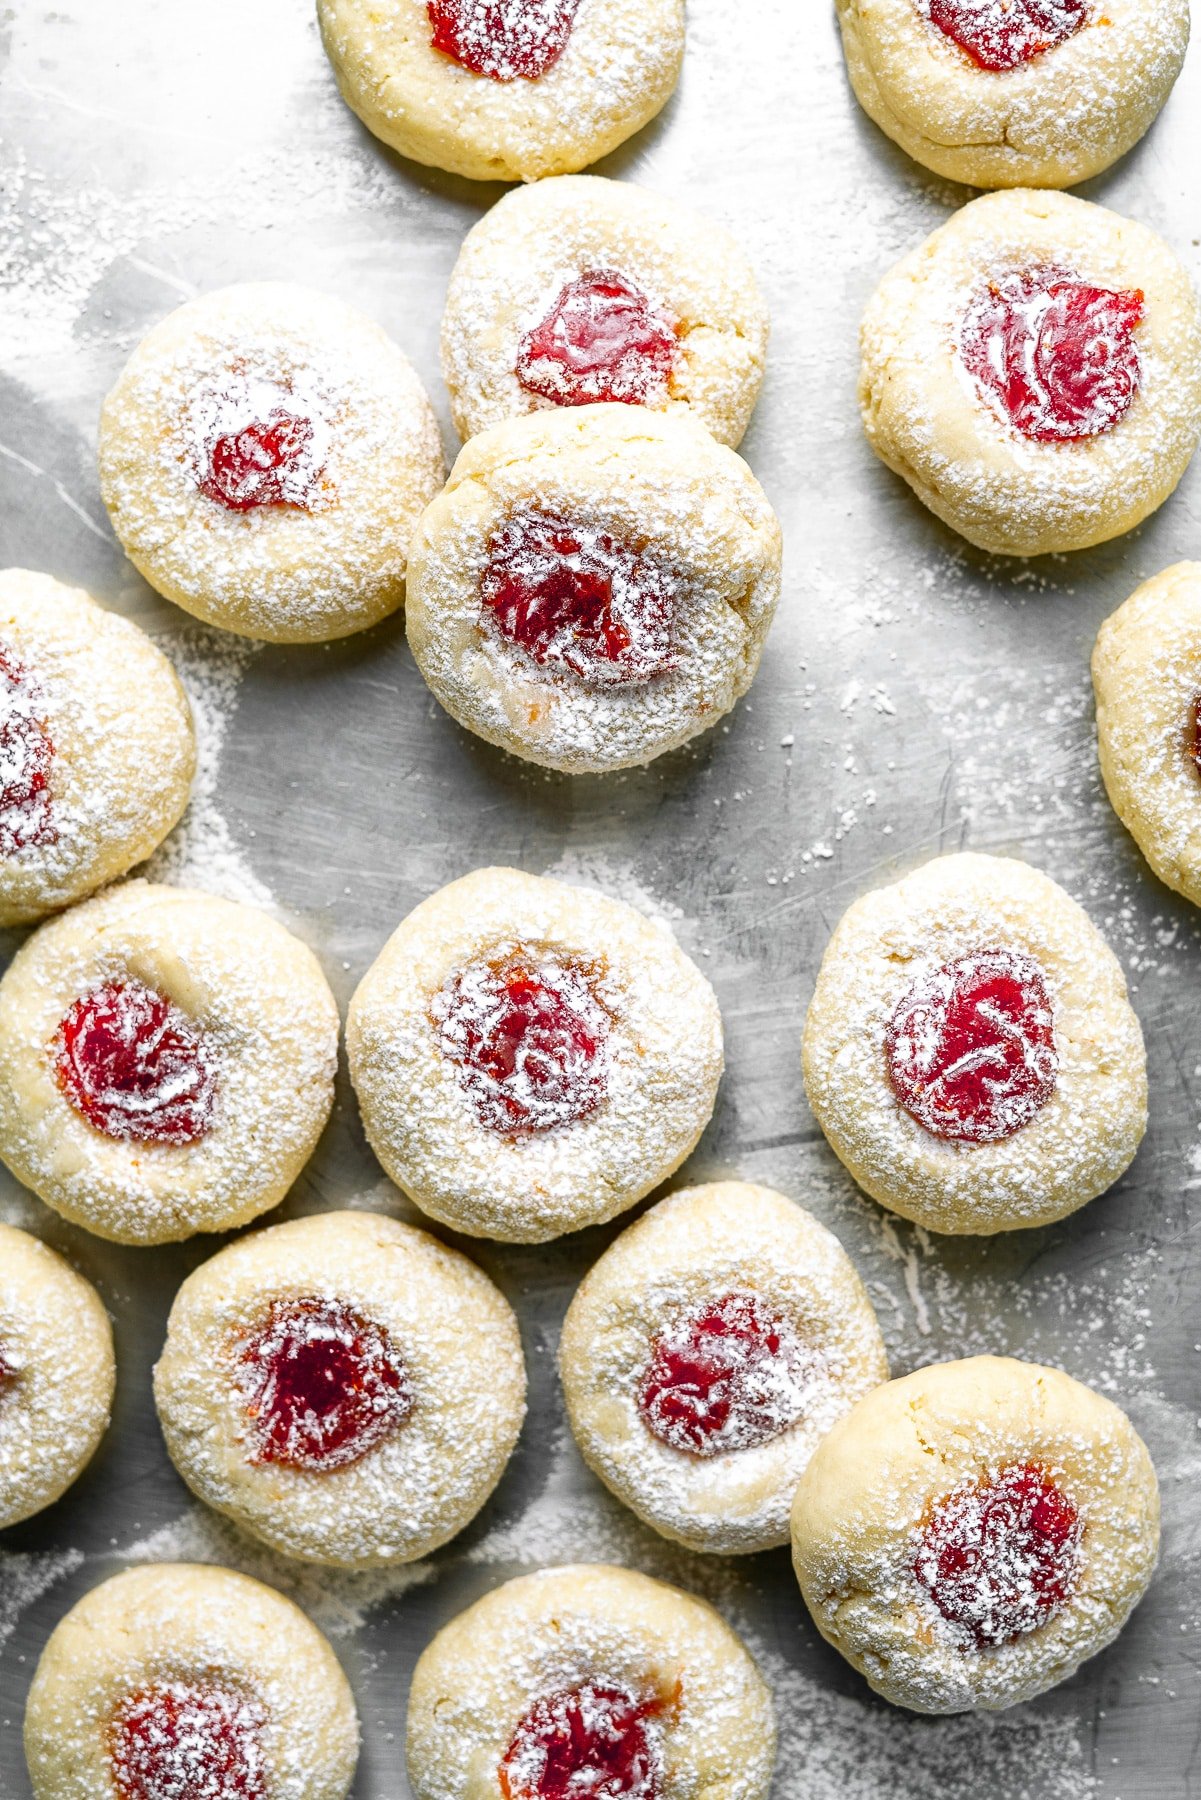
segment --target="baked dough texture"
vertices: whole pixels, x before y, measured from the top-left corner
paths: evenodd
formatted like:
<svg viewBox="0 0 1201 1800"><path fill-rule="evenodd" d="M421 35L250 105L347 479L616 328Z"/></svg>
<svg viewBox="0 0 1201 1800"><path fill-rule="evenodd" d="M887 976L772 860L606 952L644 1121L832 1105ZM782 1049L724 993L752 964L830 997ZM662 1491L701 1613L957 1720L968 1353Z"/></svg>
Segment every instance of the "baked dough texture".
<svg viewBox="0 0 1201 1800"><path fill-rule="evenodd" d="M190 706L170 662L135 625L99 606L88 594L40 573L11 568L0 573L0 713L9 732L41 731L50 742L48 809L37 830L29 832L21 816L0 809L0 926L28 923L80 899L129 870L159 846L186 808L197 759Z"/></svg>
<svg viewBox="0 0 1201 1800"><path fill-rule="evenodd" d="M1126 533L1157 509L1175 489L1201 438L1201 309L1188 275L1172 251L1151 230L1100 207L1063 194L1018 190L984 196L969 203L886 275L866 309L861 332L860 405L869 443L885 463L906 480L927 507L974 545L988 551L1024 557L1084 548ZM1073 441L1038 441L1021 435L982 394L959 354L959 332L970 301L991 279L1049 266L1102 289L1142 292L1145 312L1135 332L1141 371L1138 389L1124 415L1108 431Z"/></svg>
<svg viewBox="0 0 1201 1800"><path fill-rule="evenodd" d="M721 1020L713 990L664 927L615 899L509 869L478 870L433 894L402 922L358 987L346 1019L349 1064L368 1139L388 1174L430 1216L462 1232L514 1242L539 1242L615 1217L664 1181L694 1149L712 1113L723 1065ZM611 1019L602 1052L604 1099L588 1114L549 1129L510 1135L483 1125L454 1063L442 1050L432 1009L447 983L472 964L503 959L514 951L576 959L590 967L596 997Z"/></svg>
<svg viewBox="0 0 1201 1800"><path fill-rule="evenodd" d="M656 116L676 87L684 52L684 0L581 0L568 41L555 63L539 78L501 81L476 73L433 48L426 0L317 0L323 41L344 99L373 134L405 157L478 181L535 180L580 169L608 154Z"/></svg>
<svg viewBox="0 0 1201 1800"><path fill-rule="evenodd" d="M525 1372L517 1321L501 1293L476 1265L423 1232L370 1212L346 1211L308 1217L253 1234L222 1250L185 1281L172 1307L164 1350L154 1373L155 1399L171 1459L194 1493L276 1550L306 1560L359 1569L414 1560L449 1540L473 1518L499 1481L518 1436L525 1410ZM247 1403L237 1384L238 1352L268 1318L273 1301L329 1299L384 1329L410 1381L413 1402L409 1415L360 1458L344 1467L321 1470L257 1460Z"/></svg>
<svg viewBox="0 0 1201 1800"><path fill-rule="evenodd" d="M445 477L441 442L430 402L408 359L372 320L332 296L286 282L228 287L185 304L155 326L138 345L105 401L100 423L99 458L101 489L116 534L137 569L158 592L207 623L253 638L292 643L336 639L374 624L401 606L412 526ZM234 510L202 492L215 445L281 412L306 420L311 433L296 466L297 491L285 502Z"/></svg>
<svg viewBox="0 0 1201 1800"><path fill-rule="evenodd" d="M1189 34L1189 0L1109 0L1093 6L1086 24L1062 44L1010 70L992 71L978 65L930 20L924 0L837 0L848 73L860 105L882 131L918 162L945 178L980 188L1065 188L1103 171L1141 139L1166 101L1183 62Z"/></svg>
<svg viewBox="0 0 1201 1800"><path fill-rule="evenodd" d="M488 741L543 766L574 772L611 770L646 763L715 724L746 693L756 672L780 592L782 545L780 523L747 465L692 418L608 404L546 411L510 420L475 437L460 453L447 486L419 521L412 549L406 624L413 655L436 698L457 721ZM595 685L567 668L540 664L486 621L479 591L492 540L508 519L524 510L578 521L662 559L675 573L678 588L672 637L675 666L644 680L613 686Z"/></svg>
<svg viewBox="0 0 1201 1800"><path fill-rule="evenodd" d="M223 1568L164 1563L129 1570L92 1589L61 1621L47 1644L31 1686L25 1720L25 1748L35 1800L112 1800L115 1793L109 1733L113 1717L133 1696L159 1685L207 1685L235 1694L261 1715L262 1772L272 1800L346 1800L358 1756L358 1719L349 1685L327 1640L296 1606L266 1585Z"/></svg>
<svg viewBox="0 0 1201 1800"><path fill-rule="evenodd" d="M821 1442L798 1486L793 1514L793 1565L818 1631L891 1703L928 1714L1002 1710L1057 1685L1116 1637L1151 1580L1159 1543L1159 1497L1155 1474L1146 1448L1119 1407L1060 1371L1006 1358L984 1356L927 1367L874 1390ZM1043 1469L1078 1508L1084 1524L1075 1590L1046 1622L1007 1643L981 1645L946 1619L916 1578L913 1566L920 1528L940 1502L957 1490L993 1479L1014 1464Z"/></svg>
<svg viewBox="0 0 1201 1800"><path fill-rule="evenodd" d="M310 1156L332 1107L338 1036L337 1006L312 951L260 910L203 893L136 880L120 885L40 927L20 950L0 982L0 1156L15 1176L63 1216L104 1238L128 1244L158 1244L244 1224L280 1202ZM201 1137L188 1143L138 1141L97 1131L66 1097L57 1080L55 1046L62 1020L75 1001L108 983L141 982L176 1005L201 1032L217 1070L214 1120Z"/></svg>
<svg viewBox="0 0 1201 1800"><path fill-rule="evenodd" d="M775 1757L775 1722L770 1693L745 1646L713 1608L679 1590L631 1571L601 1564L552 1568L508 1582L485 1596L445 1626L418 1661L409 1698L407 1737L408 1772L417 1800L504 1800L499 1767L525 1716L539 1698L592 1683L625 1688L640 1700L663 1697L662 1755L673 1800L767 1800Z"/></svg>
<svg viewBox="0 0 1201 1800"><path fill-rule="evenodd" d="M115 1384L113 1338L107 1314L95 1289L52 1250L24 1232L0 1224L0 1529L16 1524L55 1502L85 1469L108 1426Z"/></svg>
<svg viewBox="0 0 1201 1800"><path fill-rule="evenodd" d="M442 327L442 363L456 427L464 440L507 419L554 405L521 385L516 372L522 338L544 320L568 283L597 272L616 272L646 297L654 311L674 324L677 340L670 380L648 403L655 410L690 413L722 443L736 448L746 431L763 379L769 324L767 310L748 259L731 233L677 201L629 183L590 176L564 176L508 192L468 233L452 275Z"/></svg>
<svg viewBox="0 0 1201 1800"><path fill-rule="evenodd" d="M891 1210L932 1230L954 1234L988 1233L1042 1225L1063 1217L1109 1188L1131 1163L1147 1124L1147 1078L1143 1038L1119 963L1083 910L1053 881L1019 860L966 853L936 858L900 881L855 901L839 922L823 957L804 1030L803 1065L808 1100L831 1146L863 1190ZM1026 955L1040 968L1051 1003L1057 1067L1053 1092L1033 1117L1011 1136L984 1142L953 1141L932 1134L899 1103L890 1084L885 1053L885 1029L902 999L921 977L963 957L998 948Z"/></svg>
<svg viewBox="0 0 1201 1800"><path fill-rule="evenodd" d="M1092 655L1101 771L1112 806L1160 880L1201 905L1201 770L1196 759L1198 702L1201 697L1201 562L1181 562L1144 582L1102 626Z"/></svg>
<svg viewBox="0 0 1201 1800"><path fill-rule="evenodd" d="M625 1230L587 1275L568 1309L560 1344L560 1366L571 1426L586 1462L614 1493L656 1531L695 1550L734 1553L758 1551L788 1542L790 1508L798 1480L822 1435L865 1393L888 1378L888 1366L877 1320L862 1284L838 1239L807 1212L773 1190L737 1181L723 1181L674 1193ZM702 1457L665 1442L648 1428L638 1397L657 1339L683 1317L704 1310L731 1293L752 1295L794 1332L813 1360L801 1366L796 1383L803 1409L792 1426L763 1443Z"/></svg>

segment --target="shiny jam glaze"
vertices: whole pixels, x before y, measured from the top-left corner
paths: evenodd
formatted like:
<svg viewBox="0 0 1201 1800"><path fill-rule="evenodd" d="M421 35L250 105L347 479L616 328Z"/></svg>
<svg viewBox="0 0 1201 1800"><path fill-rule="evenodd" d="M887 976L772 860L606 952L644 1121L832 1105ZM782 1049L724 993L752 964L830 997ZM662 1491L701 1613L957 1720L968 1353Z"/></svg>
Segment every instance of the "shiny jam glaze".
<svg viewBox="0 0 1201 1800"><path fill-rule="evenodd" d="M645 683L677 666L671 643L680 581L675 571L656 553L620 540L596 525L527 509L509 517L490 541L480 588L482 609L501 636L520 647L538 666L565 669L592 686L605 688Z"/></svg>
<svg viewBox="0 0 1201 1800"><path fill-rule="evenodd" d="M933 1136L956 1141L981 1142L1008 1138L1031 1121L1055 1091L1059 1060L1055 1045L1053 1011L1042 972L1031 957L1013 949L988 949L958 959L920 976L900 1000L884 1033L888 1076L899 1103Z"/></svg>
<svg viewBox="0 0 1201 1800"><path fill-rule="evenodd" d="M522 1719L499 1768L500 1785L507 1800L656 1800L662 1791L663 1761L657 1721L665 1709L663 1699L640 1700L625 1687L590 1681L577 1688L564 1689L538 1699Z"/></svg>
<svg viewBox="0 0 1201 1800"><path fill-rule="evenodd" d="M1135 331L1145 315L1143 292L1098 288L1051 267L1010 273L980 289L970 303L960 331L960 356L981 392L1020 434L1039 442L1066 442L1102 435L1121 421L1136 395L1141 377L1141 361Z"/></svg>
<svg viewBox="0 0 1201 1800"><path fill-rule="evenodd" d="M303 508L305 498L302 480L303 464L313 438L313 422L277 407L267 418L254 420L215 439L208 451L208 469L199 486L206 497L232 511L244 512L262 507L290 505Z"/></svg>
<svg viewBox="0 0 1201 1800"><path fill-rule="evenodd" d="M113 1783L117 1800L269 1800L269 1785L262 1735L266 1720L265 1708L249 1694L206 1682L168 1682L148 1685L126 1698L109 1723L108 1744Z"/></svg>
<svg viewBox="0 0 1201 1800"><path fill-rule="evenodd" d="M0 856L10 857L27 848L55 843L58 835L53 817L50 784L54 747L45 722L45 706L40 684L9 646L0 643Z"/></svg>
<svg viewBox="0 0 1201 1800"><path fill-rule="evenodd" d="M750 1448L770 1441L793 1425L802 1414L817 1359L804 1348L792 1326L754 1293L734 1292L687 1314L656 1340L638 1392L639 1409L650 1432L670 1446L703 1458Z"/></svg>
<svg viewBox="0 0 1201 1800"><path fill-rule="evenodd" d="M1044 1470L1034 1464L1012 1464L993 1479L959 1488L940 1502L922 1528L912 1570L944 1618L967 1634L978 1649L1010 1644L1045 1624L1073 1595L1080 1567L1083 1524L1076 1506Z"/></svg>
<svg viewBox="0 0 1201 1800"><path fill-rule="evenodd" d="M996 73L1011 70L1060 45L1075 34L1088 20L1091 0L925 0L929 20L979 67Z"/></svg>
<svg viewBox="0 0 1201 1800"><path fill-rule="evenodd" d="M471 72L505 84L517 79L536 80L545 74L560 57L569 40L581 0L428 0L427 11L432 34L432 46Z"/></svg>
<svg viewBox="0 0 1201 1800"><path fill-rule="evenodd" d="M518 381L525 390L559 405L570 406L603 402L644 404L665 394L672 371L678 339L672 322L653 308L647 296L617 271L603 270L584 273L565 285L546 316L520 339L516 369Z"/></svg>
<svg viewBox="0 0 1201 1800"><path fill-rule="evenodd" d="M330 1470L356 1463L408 1417L414 1402L410 1378L385 1329L341 1301L314 1296L275 1300L262 1327L237 1345L236 1383L244 1401L254 1446L253 1461L314 1470Z"/></svg>
<svg viewBox="0 0 1201 1800"><path fill-rule="evenodd" d="M61 1090L92 1127L112 1138L186 1145L201 1139L214 1121L218 1090L215 1062L202 1034L180 1008L142 982L131 978L104 984L76 1000L62 1020L56 1040L56 1074Z"/></svg>
<svg viewBox="0 0 1201 1800"><path fill-rule="evenodd" d="M483 1126L507 1134L544 1132L576 1122L598 1109L609 1091L605 1044L613 1020L594 992L595 972L578 959L519 950L493 961L479 960L455 972L435 998L431 1011L442 1052L457 1068L460 1082Z"/></svg>

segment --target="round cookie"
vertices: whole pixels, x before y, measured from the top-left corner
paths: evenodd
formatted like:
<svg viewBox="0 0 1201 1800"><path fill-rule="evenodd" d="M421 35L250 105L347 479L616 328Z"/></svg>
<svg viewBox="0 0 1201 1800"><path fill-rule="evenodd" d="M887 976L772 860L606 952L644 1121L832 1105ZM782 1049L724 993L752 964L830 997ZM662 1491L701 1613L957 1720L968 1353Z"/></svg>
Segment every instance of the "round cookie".
<svg viewBox="0 0 1201 1800"><path fill-rule="evenodd" d="M763 379L769 318L752 267L731 234L680 203L628 183L581 175L548 180L508 192L467 235L453 273L442 325L442 364L457 429L464 440L509 418L545 408L611 402L691 414L726 445L737 447L747 427Z"/></svg>
<svg viewBox="0 0 1201 1800"><path fill-rule="evenodd" d="M488 741L531 761L570 772L611 770L645 763L712 726L736 704L754 678L781 586L780 524L747 465L692 418L614 404L550 410L511 420L477 436L460 452L446 489L422 516L413 541L406 622L414 658L436 698L457 721Z"/></svg>
<svg viewBox="0 0 1201 1800"><path fill-rule="evenodd" d="M663 1535L698 1551L755 1552L788 1542L790 1506L801 1474L822 1435L868 1390L889 1377L878 1324L862 1283L837 1239L807 1212L771 1189L729 1180L675 1193L626 1229L589 1272L569 1307L560 1341L560 1366L572 1432L588 1465L624 1503Z"/></svg>
<svg viewBox="0 0 1201 1800"><path fill-rule="evenodd" d="M136 568L160 593L200 619L242 635L281 643L335 639L371 626L402 605L412 526L445 477L441 443L431 404L408 360L372 320L331 296L285 282L228 287L183 305L153 328L137 347L104 403L99 438L100 485L114 530Z"/></svg>
<svg viewBox="0 0 1201 1800"><path fill-rule="evenodd" d="M1201 312L1188 274L1160 238L1141 225L1064 194L1019 190L983 196L963 208L885 276L865 312L861 335L860 401L865 429L873 449L940 519L983 550L1025 557L1084 548L1126 533L1156 510L1175 489L1201 437Z"/></svg>
<svg viewBox="0 0 1201 1800"><path fill-rule="evenodd" d="M1116 1637L1151 1580L1159 1541L1159 1499L1155 1473L1145 1447L1118 1406L1057 1370L1004 1358L985 1356L931 1366L875 1389L820 1443L798 1487L793 1514L793 1565L818 1631L891 1703L929 1714L1001 1710L1056 1686Z"/></svg>
<svg viewBox="0 0 1201 1800"><path fill-rule="evenodd" d="M4 764L0 794L0 926L21 925L74 902L126 872L160 844L186 809L197 757L189 703L170 662L134 624L98 606L89 595L39 573L12 568L0 573L0 733Z"/></svg>
<svg viewBox="0 0 1201 1800"><path fill-rule="evenodd" d="M55 1502L85 1469L108 1426L115 1384L114 1344L107 1314L95 1289L50 1248L23 1232L0 1223L0 1529L20 1522Z"/></svg>
<svg viewBox="0 0 1201 1800"><path fill-rule="evenodd" d="M951 1234L986 1233L1042 1225L1064 1217L1111 1186L1131 1163L1147 1124L1145 1047L1120 965L1082 909L1054 882L1018 860L971 854L938 857L909 876L858 900L845 913L826 948L804 1030L803 1065L808 1100L833 1150L863 1189L887 1208L932 1230Z"/></svg>
<svg viewBox="0 0 1201 1800"><path fill-rule="evenodd" d="M775 1757L775 1720L770 1694L746 1647L713 1608L674 1588L618 1567L587 1565L549 1569L511 1581L485 1596L445 1626L417 1662L408 1702L407 1767L416 1800L538 1800L544 1793L721 1796L721 1800L767 1800Z"/></svg>
<svg viewBox="0 0 1201 1800"><path fill-rule="evenodd" d="M501 1293L472 1262L420 1231L373 1213L345 1211L308 1217L253 1234L222 1250L184 1281L172 1307L165 1346L153 1376L156 1404L171 1460L198 1497L277 1550L302 1559L358 1569L415 1560L449 1540L473 1518L500 1480L524 1419L525 1373L517 1321Z"/></svg>
<svg viewBox="0 0 1201 1800"><path fill-rule="evenodd" d="M609 153L656 116L676 88L684 51L684 0L506 0L394 0L383 10L371 0L317 0L321 35L344 99L372 133L405 157L478 181L531 181L579 169Z"/></svg>
<svg viewBox="0 0 1201 1800"><path fill-rule="evenodd" d="M1201 905L1201 563L1181 562L1146 581L1102 625L1092 656L1101 769L1110 802L1161 881Z"/></svg>
<svg viewBox="0 0 1201 1800"><path fill-rule="evenodd" d="M25 1719L25 1750L35 1800L197 1800L236 1795L249 1800L346 1800L358 1755L358 1721L350 1687L328 1642L295 1605L267 1586L223 1568L164 1563L130 1570L96 1586L61 1620L46 1646L31 1685Z"/></svg>
<svg viewBox="0 0 1201 1800"><path fill-rule="evenodd" d="M158 1244L244 1224L280 1202L312 1153L331 1109L338 1040L338 1010L316 959L305 945L259 909L185 889L132 880L40 927L23 946L0 982L0 1157L20 1180L65 1217L105 1238L128 1244Z"/></svg>
<svg viewBox="0 0 1201 1800"><path fill-rule="evenodd" d="M865 112L892 140L921 164L947 179L982 188L1063 188L1098 174L1127 152L1145 133L1166 101L1182 65L1189 35L1189 0L996 0L837 0L850 84Z"/></svg>
<svg viewBox="0 0 1201 1800"><path fill-rule="evenodd" d="M426 1213L462 1232L516 1242L540 1242L615 1217L664 1181L694 1149L712 1113L723 1064L721 1020L711 987L663 926L600 894L505 868L481 869L438 891L404 919L360 983L346 1019L349 1066L368 1138L388 1174Z"/></svg>

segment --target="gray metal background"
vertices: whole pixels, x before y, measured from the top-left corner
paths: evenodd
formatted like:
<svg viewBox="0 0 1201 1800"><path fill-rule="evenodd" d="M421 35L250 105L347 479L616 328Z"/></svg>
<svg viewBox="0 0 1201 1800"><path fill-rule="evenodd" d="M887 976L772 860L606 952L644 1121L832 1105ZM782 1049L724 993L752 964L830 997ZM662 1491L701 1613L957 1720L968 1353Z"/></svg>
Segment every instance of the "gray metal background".
<svg viewBox="0 0 1201 1800"><path fill-rule="evenodd" d="M216 1242L150 1252L116 1249L68 1228L5 1180L0 1214L31 1225L97 1282L117 1323L120 1375L116 1422L93 1466L63 1503L4 1538L0 1594L0 1794L26 1800L18 1727L26 1684L49 1629L78 1594L134 1554L234 1561L294 1593L332 1632L356 1687L365 1729L358 1800L403 1800L403 1702L412 1662L438 1626L480 1591L539 1560L622 1559L712 1595L750 1635L775 1683L784 1727L777 1800L1177 1799L1201 1793L1201 1550L1197 1384L1201 1250L1189 1216L1201 1179L1201 957L1195 913L1153 881L1107 807L1096 771L1087 658L1098 623L1145 576L1201 549L1201 462L1143 531L1086 555L1017 566L979 556L933 522L866 451L854 404L856 320L878 273L968 196L913 167L865 122L849 96L826 0L692 0L684 83L658 122L600 168L697 201L740 231L757 262L776 319L767 387L744 450L783 517L789 546L786 592L754 692L726 727L640 773L571 781L511 761L457 729L427 697L396 623L330 649L261 650L247 662L222 752L216 798L237 850L321 956L342 1002L398 919L439 884L488 860L560 872L663 907L718 988L729 1063L715 1118L686 1174L735 1173L780 1185L834 1227L872 1285L897 1370L989 1347L1050 1359L1123 1399L1153 1448L1166 1491L1165 1557L1155 1586L1121 1641L1057 1693L1000 1720L914 1721L878 1703L809 1627L782 1551L734 1565L675 1553L632 1522L583 1471L565 1432L552 1361L559 1319L575 1284L618 1226L539 1249L473 1248L521 1312L533 1388L530 1418L516 1457L485 1514L413 1581L305 1573L267 1557L193 1508L163 1453L147 1386L173 1290ZM241 278L290 277L336 291L376 315L412 355L447 420L434 349L443 292L461 236L497 193L399 162L368 137L337 99L306 0L21 0L0 12L0 565L23 564L77 581L180 648L179 617L138 581L108 533L94 478L95 419L102 394L142 331L182 297ZM858 892L929 855L966 846L1025 855L1087 905L1125 962L1149 1044L1152 1123L1142 1152L1119 1188L1058 1227L983 1242L932 1241L859 1198L818 1135L803 1099L796 1041L820 952L839 913ZM1161 230L1201 274L1201 64L1196 52L1162 120L1120 168L1082 191ZM324 1209L364 1195L380 1179L343 1080L335 1118L287 1210ZM229 858L209 828L212 867L191 875L222 880Z"/></svg>

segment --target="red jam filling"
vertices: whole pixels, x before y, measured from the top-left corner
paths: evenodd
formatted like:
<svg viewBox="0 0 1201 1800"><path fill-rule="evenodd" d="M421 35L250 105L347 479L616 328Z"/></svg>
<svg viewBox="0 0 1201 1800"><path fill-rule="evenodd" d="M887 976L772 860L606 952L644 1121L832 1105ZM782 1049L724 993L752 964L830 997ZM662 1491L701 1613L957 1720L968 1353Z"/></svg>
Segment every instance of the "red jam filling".
<svg viewBox="0 0 1201 1800"><path fill-rule="evenodd" d="M1076 1506L1039 1466L1017 1464L1005 1468L995 1479L960 1488L941 1501L922 1529L913 1568L917 1579L945 1619L967 1633L978 1648L1003 1646L1043 1626L1072 1596L1079 1569L1083 1524Z"/></svg>
<svg viewBox="0 0 1201 1800"><path fill-rule="evenodd" d="M522 388L558 405L571 406L602 402L644 404L665 392L672 370L678 338L671 321L654 310L647 296L615 270L585 272L564 287L544 319L522 337L515 372Z"/></svg>
<svg viewBox="0 0 1201 1800"><path fill-rule="evenodd" d="M1145 315L1142 291L1118 291L1094 287L1052 267L1010 274L982 288L971 302L962 324L959 353L979 388L1021 435L1040 442L1072 441L1100 435L1120 422L1134 399L1141 378L1141 360L1134 332Z"/></svg>
<svg viewBox="0 0 1201 1800"><path fill-rule="evenodd" d="M40 685L11 650L0 644L0 856L10 857L27 848L55 843L58 834L52 816L50 778L54 747L46 727Z"/></svg>
<svg viewBox="0 0 1201 1800"><path fill-rule="evenodd" d="M6 1388L15 1378L16 1370L6 1354L3 1344L0 1344L0 1395L2 1395Z"/></svg>
<svg viewBox="0 0 1201 1800"><path fill-rule="evenodd" d="M644 683L677 666L671 643L679 584L678 575L661 557L616 538L595 525L529 510L512 515L492 538L480 587L482 607L502 636L520 647L537 665L565 668L592 686L609 687Z"/></svg>
<svg viewBox="0 0 1201 1800"><path fill-rule="evenodd" d="M1032 958L1011 949L991 949L969 955L920 976L899 1002L885 1031L885 1053L890 1083L900 1104L932 1135L954 1141L979 1142L1006 1139L1028 1124L1054 1093L1058 1068L1053 1012L1042 973Z"/></svg>
<svg viewBox="0 0 1201 1800"><path fill-rule="evenodd" d="M623 1687L590 1682L576 1688L562 1690L537 1700L520 1723L499 1768L500 1786L507 1800L656 1800L662 1791L663 1765L660 1735L654 1723L664 1710L662 1699L640 1700Z"/></svg>
<svg viewBox="0 0 1201 1800"><path fill-rule="evenodd" d="M340 1301L313 1297L275 1300L265 1324L238 1348L237 1382L250 1420L255 1444L254 1460L310 1470L332 1470L360 1460L408 1416L414 1403L411 1381L384 1328Z"/></svg>
<svg viewBox="0 0 1201 1800"><path fill-rule="evenodd" d="M214 1120L218 1084L212 1056L202 1035L179 1007L138 980L130 979L105 983L75 1001L61 1022L56 1042L58 1086L91 1126L111 1138L187 1145L203 1137Z"/></svg>
<svg viewBox="0 0 1201 1800"><path fill-rule="evenodd" d="M535 80L544 75L560 57L569 39L581 0L428 0L427 11L432 34L432 46L471 72L504 83L520 79Z"/></svg>
<svg viewBox="0 0 1201 1800"><path fill-rule="evenodd" d="M605 1045L612 1019L595 994L591 972L579 961L518 951L494 962L481 960L458 971L436 997L432 1011L443 1053L457 1066L461 1083L482 1125L492 1130L511 1134L549 1131L586 1117L601 1105L609 1091Z"/></svg>
<svg viewBox="0 0 1201 1800"><path fill-rule="evenodd" d="M684 1317L655 1341L639 1392L639 1407L647 1427L656 1437L675 1448L702 1457L751 1448L772 1440L794 1424L802 1412L815 1358L807 1354L791 1326L755 1294L734 1292Z"/></svg>
<svg viewBox="0 0 1201 1800"><path fill-rule="evenodd" d="M145 1687L128 1698L116 1712L109 1726L109 1749L114 1788L120 1800L268 1800L269 1787L262 1735L266 1720L265 1708L249 1695L206 1683L168 1682Z"/></svg>
<svg viewBox="0 0 1201 1800"><path fill-rule="evenodd" d="M303 474L303 464L313 438L312 421L276 407L266 419L253 421L240 428L217 437L208 451L208 469L200 484L202 494L229 510L242 512L265 506L303 506L307 478Z"/></svg>
<svg viewBox="0 0 1201 1800"><path fill-rule="evenodd" d="M1201 693L1199 693L1193 703L1189 747L1191 757L1199 772L1201 772Z"/></svg>
<svg viewBox="0 0 1201 1800"><path fill-rule="evenodd" d="M1091 0L927 0L928 15L932 23L958 46L978 67L994 72L1010 71L1068 40L1087 22Z"/></svg>

